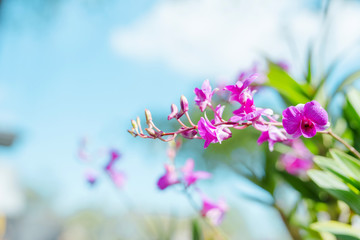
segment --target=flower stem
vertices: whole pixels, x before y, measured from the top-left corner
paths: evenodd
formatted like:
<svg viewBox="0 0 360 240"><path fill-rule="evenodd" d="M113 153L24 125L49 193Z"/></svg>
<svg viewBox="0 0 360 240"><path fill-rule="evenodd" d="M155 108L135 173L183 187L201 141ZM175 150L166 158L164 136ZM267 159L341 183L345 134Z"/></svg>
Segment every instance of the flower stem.
<svg viewBox="0 0 360 240"><path fill-rule="evenodd" d="M188 113L189 112L185 112L185 114L189 122L193 127L196 126L192 121Z"/></svg>
<svg viewBox="0 0 360 240"><path fill-rule="evenodd" d="M349 144L343 139L339 136L333 132L332 131L330 128L328 131L324 131L320 133L322 133L327 134L331 136L336 139L336 140L340 142L346 147L359 159L360 159L360 154L354 147Z"/></svg>

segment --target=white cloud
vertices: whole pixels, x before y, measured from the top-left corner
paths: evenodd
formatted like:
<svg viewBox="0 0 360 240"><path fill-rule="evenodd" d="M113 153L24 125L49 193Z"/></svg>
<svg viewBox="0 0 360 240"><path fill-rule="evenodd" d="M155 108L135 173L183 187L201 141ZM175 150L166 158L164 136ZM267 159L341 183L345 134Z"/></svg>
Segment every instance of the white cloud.
<svg viewBox="0 0 360 240"><path fill-rule="evenodd" d="M301 0L183 0L173 1L169 0L159 2L154 8L131 25L117 29L111 37L112 46L121 55L147 61L162 61L178 71L196 76L223 75L231 75L237 73L240 69L248 67L256 60L260 59L262 54L278 59L290 60L291 55L288 44L289 37L294 40L300 54L296 59L299 63L304 61L309 40L319 36L319 31L321 16L315 12L305 7ZM339 31L347 31L342 35L353 34L353 32L340 27ZM337 46L344 38L337 36L341 39L335 41ZM359 6L350 14L359 13ZM341 26L344 24L337 21Z"/></svg>

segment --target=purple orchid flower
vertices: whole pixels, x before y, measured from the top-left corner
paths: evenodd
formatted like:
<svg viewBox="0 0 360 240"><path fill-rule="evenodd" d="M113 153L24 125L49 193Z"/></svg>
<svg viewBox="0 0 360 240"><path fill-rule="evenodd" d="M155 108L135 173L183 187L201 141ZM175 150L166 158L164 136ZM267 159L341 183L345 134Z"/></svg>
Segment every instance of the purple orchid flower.
<svg viewBox="0 0 360 240"><path fill-rule="evenodd" d="M242 81L239 80L235 85L229 85L224 88L226 90L230 91L231 93L229 100L230 101L236 101L242 104L244 104L249 98L249 94L252 100L252 97L250 93L251 92L248 88L248 87L258 76L258 74L252 74L251 76ZM247 89L249 91L244 91Z"/></svg>
<svg viewBox="0 0 360 240"><path fill-rule="evenodd" d="M188 187L196 182L197 180L202 179L207 179L211 177L211 174L205 171L193 171L194 169L194 160L192 159L188 159L182 169L183 176L186 187Z"/></svg>
<svg viewBox="0 0 360 240"><path fill-rule="evenodd" d="M213 124L221 123L222 121L221 119L222 117L225 106L226 105L222 106L220 104L216 107L215 112L216 110L216 114L214 114L214 118L215 119L211 120L212 125Z"/></svg>
<svg viewBox="0 0 360 240"><path fill-rule="evenodd" d="M261 145L263 142L268 141L269 145L269 150L272 151L273 151L274 147L274 144L277 142L282 142L286 140L287 140L286 133L284 129L280 129L274 126L269 126L268 130L263 132L262 133L257 141L258 145Z"/></svg>
<svg viewBox="0 0 360 240"><path fill-rule="evenodd" d="M233 112L234 116L232 116L229 120L229 121L238 122L243 122L248 121L252 122L254 128L258 130L263 132L268 130L269 126L266 122L261 116L265 116L269 117L274 114L272 113L274 112L270 109L268 109L256 108L252 99L248 99L241 107Z"/></svg>
<svg viewBox="0 0 360 240"><path fill-rule="evenodd" d="M158 180L157 184L160 189L163 190L172 185L180 183L180 181L178 177L178 175L174 166L172 165L165 164L165 174Z"/></svg>
<svg viewBox="0 0 360 240"><path fill-rule="evenodd" d="M202 87L201 89L195 88L194 93L196 94L195 101L196 105L198 105L202 113L206 108L206 107L211 105L211 99L216 89L215 88L212 92L212 89L210 85L209 80L205 80L202 85Z"/></svg>
<svg viewBox="0 0 360 240"><path fill-rule="evenodd" d="M207 119L204 119L202 116L198 123L198 131L200 135L205 141L204 148L208 147L210 143L215 143L219 142L220 143L224 140L228 139L232 136L231 132L225 125L215 126Z"/></svg>
<svg viewBox="0 0 360 240"><path fill-rule="evenodd" d="M226 212L228 208L226 202L222 199L221 198L218 202L214 202L205 196L203 194L202 199L202 204L201 215L209 219L211 223L215 225L216 226L220 225L224 218Z"/></svg>
<svg viewBox="0 0 360 240"><path fill-rule="evenodd" d="M297 106L293 106L289 107L283 111L283 119L282 121L284 128L289 135L294 138L298 138L302 135L307 138L311 138L311 137L315 136L317 131L322 131L328 128L330 124L328 121L328 115L325 109L322 108L320 104L316 101L312 101L305 104L298 104Z"/></svg>

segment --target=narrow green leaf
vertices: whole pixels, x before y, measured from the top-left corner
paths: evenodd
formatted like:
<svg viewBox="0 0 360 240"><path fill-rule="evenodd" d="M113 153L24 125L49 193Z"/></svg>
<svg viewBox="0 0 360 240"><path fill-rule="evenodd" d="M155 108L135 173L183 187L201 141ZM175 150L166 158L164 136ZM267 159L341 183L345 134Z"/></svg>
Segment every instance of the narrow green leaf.
<svg viewBox="0 0 360 240"><path fill-rule="evenodd" d="M342 80L335 92L335 94L338 92L342 91L345 86L346 88L346 86L351 84L355 81L359 79L360 79L360 70L358 70L350 74Z"/></svg>
<svg viewBox="0 0 360 240"><path fill-rule="evenodd" d="M310 170L307 172L310 178L319 186L332 195L336 198L343 201L348 204L350 208L351 208L358 214L360 214L360 195L356 194L344 183L337 177L329 172L327 172L316 170Z"/></svg>
<svg viewBox="0 0 360 240"><path fill-rule="evenodd" d="M197 220L195 218L192 222L192 240L201 240L203 239L202 234L201 228Z"/></svg>
<svg viewBox="0 0 360 240"><path fill-rule="evenodd" d="M307 60L307 69L306 80L308 84L311 84L312 76L312 50L313 49L309 48Z"/></svg>
<svg viewBox="0 0 360 240"><path fill-rule="evenodd" d="M351 84L355 81L359 79L360 79L360 70L358 70L354 72L345 77L344 79L340 81L340 83L336 89L331 95L328 99L328 101L326 105L326 109L329 104L334 98L336 94L340 92L347 86Z"/></svg>
<svg viewBox="0 0 360 240"><path fill-rule="evenodd" d="M277 65L270 61L268 62L269 68L268 77L269 81L268 85L276 89L286 101L293 105L296 105L300 103L305 103L310 101L310 93L309 86L303 86L301 85L288 75L289 74Z"/></svg>
<svg viewBox="0 0 360 240"><path fill-rule="evenodd" d="M360 91L353 89L351 89L346 96L346 103L343 109L345 119L346 119L349 129L353 133L352 135L353 141L353 145L356 149L360 150L360 104L359 106L360 98Z"/></svg>
<svg viewBox="0 0 360 240"><path fill-rule="evenodd" d="M334 221L328 221L326 222L319 222L311 224L310 227L312 229L319 232L323 232L330 233L337 237L337 239L342 240L359 240L360 238L360 230L354 228L350 225Z"/></svg>
<svg viewBox="0 0 360 240"><path fill-rule="evenodd" d="M330 172L339 178L346 184L351 185L355 188L356 188L355 192L359 192L360 190L360 181L359 181L357 176L354 176L354 172L352 171L358 171L350 168L355 167L355 166L350 164L347 160L346 163L337 156L333 159L320 156L315 156L314 158L314 162L321 168Z"/></svg>
<svg viewBox="0 0 360 240"><path fill-rule="evenodd" d="M311 199L315 201L322 201L319 196L320 196L319 191L320 193L320 190L318 186L311 181L304 181L299 178L300 177L295 176L283 171L279 172L279 173L288 184L289 184L302 195L302 197Z"/></svg>
<svg viewBox="0 0 360 240"><path fill-rule="evenodd" d="M350 178L354 179L360 183L360 161L349 155L337 149L331 149L330 152L331 155L338 164L346 173Z"/></svg>

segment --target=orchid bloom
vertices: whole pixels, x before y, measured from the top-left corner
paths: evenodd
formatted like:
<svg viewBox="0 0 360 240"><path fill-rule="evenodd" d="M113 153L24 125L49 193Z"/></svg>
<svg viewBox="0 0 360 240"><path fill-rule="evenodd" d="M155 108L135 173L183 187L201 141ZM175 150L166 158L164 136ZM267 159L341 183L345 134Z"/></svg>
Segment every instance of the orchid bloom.
<svg viewBox="0 0 360 240"><path fill-rule="evenodd" d="M168 187L175 184L180 183L180 181L178 177L178 175L174 166L172 165L165 164L165 174L161 177L159 179L157 183L158 187L162 190L163 190Z"/></svg>
<svg viewBox="0 0 360 240"><path fill-rule="evenodd" d="M198 123L198 131L200 135L205 141L204 148L207 148L210 144L211 143L215 143L219 142L220 143L224 140L228 139L232 136L231 132L225 125L215 126L207 119L204 119L202 116Z"/></svg>
<svg viewBox="0 0 360 240"><path fill-rule="evenodd" d="M222 121L221 119L222 117L225 106L226 105L222 106L220 104L216 107L215 112L216 110L216 114L214 114L214 118L215 119L211 120L212 125L213 124L221 123Z"/></svg>
<svg viewBox="0 0 360 240"><path fill-rule="evenodd" d="M209 80L205 80L202 85L202 87L201 89L195 88L194 93L196 94L195 101L196 105L198 105L202 113L206 108L206 107L211 105L211 99L216 89L215 88L212 92L212 89L210 85Z"/></svg>
<svg viewBox="0 0 360 240"><path fill-rule="evenodd" d="M184 181L186 186L187 187L195 183L197 180L202 179L207 179L211 177L211 174L205 171L193 171L194 169L194 160L192 159L188 159L185 164L181 170L183 174Z"/></svg>
<svg viewBox="0 0 360 240"><path fill-rule="evenodd" d="M287 138L285 135L285 133L286 133L284 129L280 129L274 126L269 126L269 129L266 131L262 132L262 133L257 141L258 145L261 145L263 142L268 141L269 145L269 150L272 151L273 151L274 147L274 144L277 142L282 142L288 139Z"/></svg>
<svg viewBox="0 0 360 240"><path fill-rule="evenodd" d="M221 199L217 202L214 202L206 197L207 196L202 196L202 204L201 215L204 217L208 218L212 224L216 226L220 225L224 218L226 212L228 208L226 203L225 201Z"/></svg>
<svg viewBox="0 0 360 240"><path fill-rule="evenodd" d="M297 106L293 106L289 107L283 111L283 118L282 122L285 130L293 138L297 138L302 135L307 138L311 138L311 137L315 136L317 131L322 131L328 128L330 124L328 121L328 115L325 109L322 108L320 104L316 101L312 101L305 104L298 104Z"/></svg>
<svg viewBox="0 0 360 240"><path fill-rule="evenodd" d="M244 104L244 94L248 94L249 93L244 90L248 89L248 86L259 76L256 74L252 74L252 75L244 80L245 81L240 80L234 85L229 85L224 88L226 90L230 91L231 93L229 100L230 101L236 101L242 104Z"/></svg>

